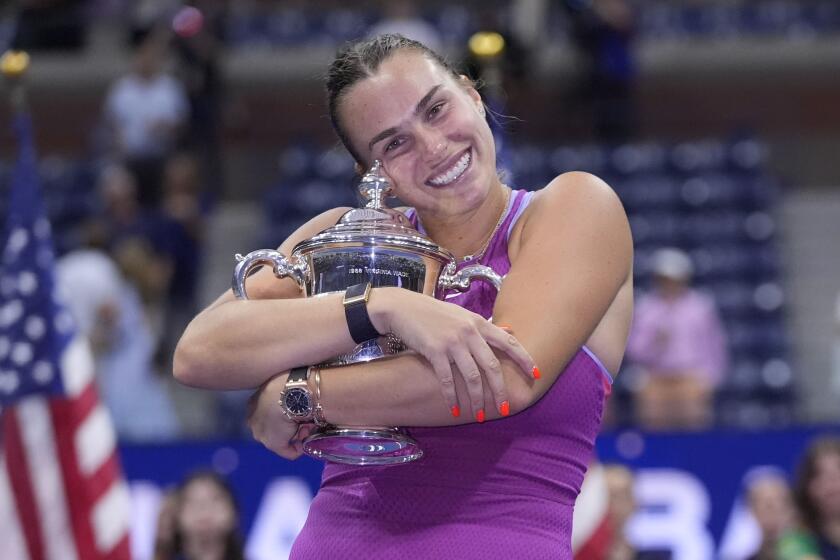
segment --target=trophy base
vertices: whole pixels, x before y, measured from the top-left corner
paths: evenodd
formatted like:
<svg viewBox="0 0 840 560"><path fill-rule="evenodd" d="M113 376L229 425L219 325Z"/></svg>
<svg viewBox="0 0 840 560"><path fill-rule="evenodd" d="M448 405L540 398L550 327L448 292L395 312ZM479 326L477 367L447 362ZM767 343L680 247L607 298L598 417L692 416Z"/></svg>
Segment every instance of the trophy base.
<svg viewBox="0 0 840 560"><path fill-rule="evenodd" d="M305 453L315 458L338 463L357 465L390 465L407 463L422 457L423 453L416 441L398 428L374 427L330 427L316 433L305 440L303 447Z"/></svg>

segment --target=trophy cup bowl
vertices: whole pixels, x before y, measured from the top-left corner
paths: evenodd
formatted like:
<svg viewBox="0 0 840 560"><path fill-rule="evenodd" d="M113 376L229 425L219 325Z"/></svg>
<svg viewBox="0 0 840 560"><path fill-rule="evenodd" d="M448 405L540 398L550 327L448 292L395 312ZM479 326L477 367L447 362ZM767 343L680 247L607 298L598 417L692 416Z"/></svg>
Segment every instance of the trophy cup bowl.
<svg viewBox="0 0 840 560"><path fill-rule="evenodd" d="M455 257L412 227L408 219L400 211L385 207L385 199L390 191L390 184L380 173L381 163L377 161L360 182L359 191L366 202L364 207L351 210L342 217L337 224L296 245L288 257L275 250L260 249L245 256L238 255L233 277L233 291L238 298L247 299L245 280L256 266L271 265L276 278L293 278L307 298L341 291L352 285L368 282L374 287L399 287L441 299L447 290L466 291L473 279L480 279L500 288L502 278L487 266L473 265L457 270ZM418 459L424 454L417 443L402 428L362 426L330 426L320 429L304 441L304 451L311 456L328 461L359 465L401 464ZM332 358L320 365L329 367L353 364L396 355L406 349L403 343L392 334L360 343L349 353Z"/></svg>

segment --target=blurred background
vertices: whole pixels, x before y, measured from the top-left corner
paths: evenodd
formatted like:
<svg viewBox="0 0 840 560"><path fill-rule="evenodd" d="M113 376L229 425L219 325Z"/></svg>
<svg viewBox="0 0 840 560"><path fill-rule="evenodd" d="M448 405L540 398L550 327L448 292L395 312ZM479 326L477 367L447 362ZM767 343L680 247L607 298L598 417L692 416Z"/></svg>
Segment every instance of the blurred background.
<svg viewBox="0 0 840 560"><path fill-rule="evenodd" d="M636 505L625 532L630 545L676 558L747 558L759 547L763 530L750 510L745 483L756 467L774 466L785 484L792 484L801 455L815 436L840 433L840 83L840 3L833 0L539 0L409 1L195 0L21 0L0 5L0 50L25 49L33 59L25 83L40 157L38 167L57 252L56 280L79 327L92 341L100 390L115 426L132 500L132 549L136 558L152 558L160 508L170 487L197 468L209 468L229 479L241 507L241 525L251 558L284 557L317 487L320 465L306 458L293 464L271 456L251 440L243 421L248 394L202 392L180 386L170 378L172 348L190 318L228 287L235 254L277 245L300 224L325 208L355 203L353 162L336 141L327 118L321 79L338 46L349 40L393 30L437 48L466 73L481 80L484 98L493 111L500 165L515 188L538 189L559 173L578 169L596 174L612 185L625 205L634 235L637 313L626 361L615 383L598 452L602 462L626 467L633 478ZM0 128L0 216L5 216L16 143L9 125ZM9 105L1 103L0 123L12 122Z"/></svg>

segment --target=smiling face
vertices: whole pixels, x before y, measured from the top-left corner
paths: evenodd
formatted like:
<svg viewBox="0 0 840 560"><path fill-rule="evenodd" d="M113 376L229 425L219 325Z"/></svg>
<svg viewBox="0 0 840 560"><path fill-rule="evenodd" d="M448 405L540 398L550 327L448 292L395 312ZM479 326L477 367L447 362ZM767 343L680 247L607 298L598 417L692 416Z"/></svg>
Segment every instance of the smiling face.
<svg viewBox="0 0 840 560"><path fill-rule="evenodd" d="M491 186L498 183L495 166L495 147L492 134L483 115L481 98L475 89L457 81L452 74L420 52L408 49L396 53L384 61L373 76L357 82L343 96L338 112L341 123L354 149L368 167L374 159L382 160L384 169L392 181L396 196L421 212L428 211L440 216L456 215L479 205L486 197Z"/></svg>

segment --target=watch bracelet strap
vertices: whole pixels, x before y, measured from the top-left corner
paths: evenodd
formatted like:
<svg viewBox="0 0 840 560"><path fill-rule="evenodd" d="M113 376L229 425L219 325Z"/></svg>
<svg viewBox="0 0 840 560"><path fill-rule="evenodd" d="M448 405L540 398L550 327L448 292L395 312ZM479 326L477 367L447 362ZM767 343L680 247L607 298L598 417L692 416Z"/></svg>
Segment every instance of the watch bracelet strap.
<svg viewBox="0 0 840 560"><path fill-rule="evenodd" d="M346 319L349 332L354 341L358 344L381 336L371 321L367 309L367 300L362 302L344 306ZM347 290L369 290L369 283L351 286Z"/></svg>
<svg viewBox="0 0 840 560"><path fill-rule="evenodd" d="M287 383L292 382L299 382L306 381L308 377L310 366L300 366L290 370L287 380Z"/></svg>

